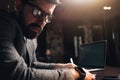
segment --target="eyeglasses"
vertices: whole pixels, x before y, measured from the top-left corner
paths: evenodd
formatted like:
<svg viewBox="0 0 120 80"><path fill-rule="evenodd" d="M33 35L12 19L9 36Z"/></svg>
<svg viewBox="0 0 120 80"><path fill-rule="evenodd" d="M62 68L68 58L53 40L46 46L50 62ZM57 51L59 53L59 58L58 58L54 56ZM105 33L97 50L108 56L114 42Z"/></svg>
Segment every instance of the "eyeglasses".
<svg viewBox="0 0 120 80"><path fill-rule="evenodd" d="M25 3L33 7L34 7L32 12L33 16L40 19L45 18L45 22L48 23L50 23L53 19L53 15L51 15L47 13L40 8L36 7L36 6L29 2L27 2Z"/></svg>

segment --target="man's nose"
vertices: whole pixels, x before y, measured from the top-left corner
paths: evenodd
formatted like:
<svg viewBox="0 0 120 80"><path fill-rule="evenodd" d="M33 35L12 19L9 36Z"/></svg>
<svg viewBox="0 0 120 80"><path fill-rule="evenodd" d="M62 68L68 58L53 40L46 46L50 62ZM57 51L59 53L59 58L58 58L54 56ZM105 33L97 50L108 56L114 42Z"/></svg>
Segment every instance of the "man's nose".
<svg viewBox="0 0 120 80"><path fill-rule="evenodd" d="M46 24L46 16L44 16L40 18L37 18L37 22L41 24Z"/></svg>

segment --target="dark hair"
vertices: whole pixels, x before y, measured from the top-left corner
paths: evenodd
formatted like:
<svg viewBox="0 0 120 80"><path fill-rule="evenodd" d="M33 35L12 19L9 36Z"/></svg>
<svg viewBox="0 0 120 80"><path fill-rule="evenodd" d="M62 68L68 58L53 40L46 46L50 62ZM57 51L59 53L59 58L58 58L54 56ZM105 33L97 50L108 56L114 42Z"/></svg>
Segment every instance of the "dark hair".
<svg viewBox="0 0 120 80"><path fill-rule="evenodd" d="M60 0L46 0L47 2L55 4L60 4L61 3ZM29 1L35 1L33 0L21 0L23 4L27 3Z"/></svg>
<svg viewBox="0 0 120 80"><path fill-rule="evenodd" d="M47 2L55 4L60 4L61 3L60 0L46 0Z"/></svg>

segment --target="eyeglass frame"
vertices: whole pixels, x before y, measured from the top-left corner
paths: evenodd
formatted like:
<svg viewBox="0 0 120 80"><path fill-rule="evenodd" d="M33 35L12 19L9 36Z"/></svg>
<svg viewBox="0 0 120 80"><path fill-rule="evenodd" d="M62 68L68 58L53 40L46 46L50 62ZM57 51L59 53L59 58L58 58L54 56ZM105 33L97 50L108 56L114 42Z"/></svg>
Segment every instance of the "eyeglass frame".
<svg viewBox="0 0 120 80"><path fill-rule="evenodd" d="M45 22L47 23L51 23L51 22L53 19L54 15L51 15L47 13L39 7L38 7L35 5L29 2L24 3L27 4L32 7L34 7L33 11L32 9L32 15L36 18L40 18L38 19L45 17ZM42 13L38 16L39 15L35 15L34 11L37 10L38 10L38 14L40 12Z"/></svg>

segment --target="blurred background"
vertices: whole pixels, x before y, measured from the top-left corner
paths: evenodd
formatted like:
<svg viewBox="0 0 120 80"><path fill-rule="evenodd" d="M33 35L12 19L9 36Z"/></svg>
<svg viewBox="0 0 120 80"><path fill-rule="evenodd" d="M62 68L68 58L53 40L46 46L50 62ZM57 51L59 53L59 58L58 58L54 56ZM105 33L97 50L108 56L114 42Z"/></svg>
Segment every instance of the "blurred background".
<svg viewBox="0 0 120 80"><path fill-rule="evenodd" d="M120 0L61 0L62 4L58 5L54 13L55 17L55 18L52 23L46 25L46 26L42 33L38 38L38 47L36 51L38 60L46 62L69 62L69 59L72 57L75 61L76 63L79 52L78 54L78 46L85 43L89 43L91 42L103 40L107 40L107 52L106 57L107 65L117 66L120 67L120 4L119 6ZM7 10L9 12L14 11L14 7L15 1L13 0L0 0L0 8L3 9Z"/></svg>

